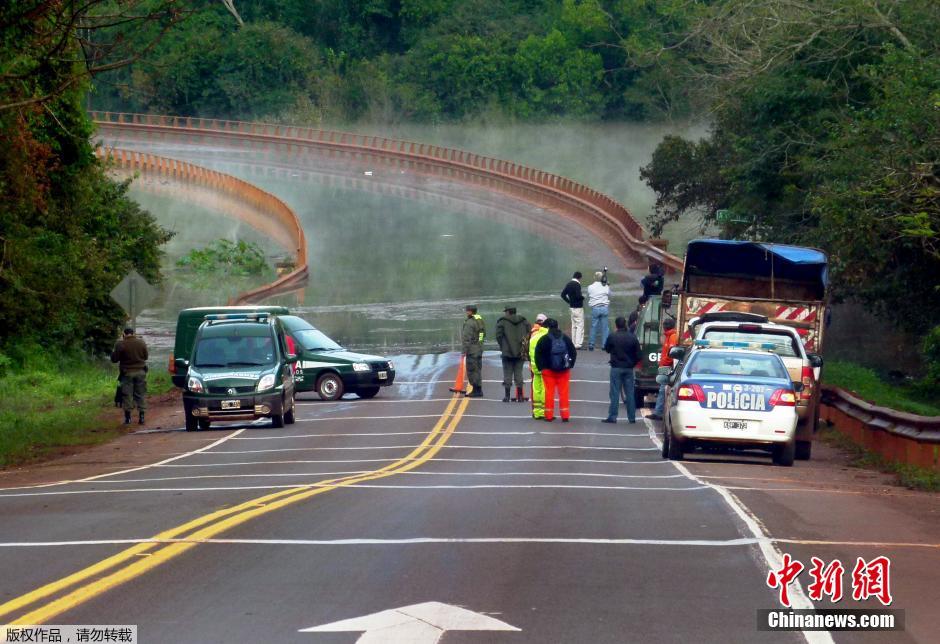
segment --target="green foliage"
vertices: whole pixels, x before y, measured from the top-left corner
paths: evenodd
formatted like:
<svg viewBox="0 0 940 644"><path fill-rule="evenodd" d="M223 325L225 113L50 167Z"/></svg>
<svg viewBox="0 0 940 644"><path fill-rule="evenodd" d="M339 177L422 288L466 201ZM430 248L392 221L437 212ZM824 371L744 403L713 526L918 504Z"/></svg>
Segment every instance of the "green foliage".
<svg viewBox="0 0 940 644"><path fill-rule="evenodd" d="M927 334L924 339L922 347L922 353L925 366L925 374L919 387L922 392L936 392L940 387L940 325L932 328Z"/></svg>
<svg viewBox="0 0 940 644"><path fill-rule="evenodd" d="M262 275L270 270L263 252L258 245L242 240L235 242L225 239L219 239L202 249L195 249L176 261L176 266L198 274L216 276L253 276Z"/></svg>
<svg viewBox="0 0 940 644"><path fill-rule="evenodd" d="M109 365L89 360L78 355L58 354L53 359L45 352L35 354L27 364L15 368L0 376L0 468L34 460L59 449L102 442L120 433L115 423L102 425L101 416L112 401L116 385L117 371Z"/></svg>
<svg viewBox="0 0 940 644"><path fill-rule="evenodd" d="M877 405L921 415L932 416L940 415L940 395L935 387L928 393L922 392L918 386L893 384L880 377L874 370L851 363L839 361L828 361L823 370L823 380L825 384L841 387L863 399Z"/></svg>
<svg viewBox="0 0 940 644"><path fill-rule="evenodd" d="M641 175L657 193L656 210L650 221L654 234L684 214L700 217L703 227L716 223L715 212L722 207L754 218L752 224L724 224L723 236L818 246L829 252L834 296L861 299L887 320L915 333L925 333L939 318L940 232L940 47L934 33L940 22L940 5L930 0L909 0L901 11L895 3L879 0L852 2L825 0L815 3L753 3L742 0L725 0L701 17L688 36L708 73L700 79L714 90L710 98L714 120L710 135L703 142L665 140Z"/></svg>

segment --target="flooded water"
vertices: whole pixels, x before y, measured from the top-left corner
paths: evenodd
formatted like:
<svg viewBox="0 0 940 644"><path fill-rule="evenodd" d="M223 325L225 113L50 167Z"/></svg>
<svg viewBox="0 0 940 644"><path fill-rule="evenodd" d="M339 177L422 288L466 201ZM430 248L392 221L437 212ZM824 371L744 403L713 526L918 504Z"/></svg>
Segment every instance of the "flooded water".
<svg viewBox="0 0 940 644"><path fill-rule="evenodd" d="M531 321L539 312L568 321L567 308L558 295L574 270L583 271L587 285L593 271L609 265L614 293L613 314L632 311L639 293L639 272L620 269L614 254L588 232L546 211L462 186L406 177L382 177L368 169L369 174L381 187L400 182L413 188L407 197L389 194L387 188L362 189L337 186L336 177L364 176L363 167L321 166L316 173L283 171L293 161L274 157L240 157L229 150L163 144L149 148L162 155L189 160L239 176L280 197L299 213L307 236L311 279L303 292L269 300L286 305L350 348L389 354L418 354L450 350L459 346L459 331L465 304L478 304L491 332L505 305L512 304ZM132 192L164 225L178 233L167 249L169 269L178 257L219 237L259 241L271 258L283 252L265 241L245 225L185 203L148 194L137 187ZM230 296L256 283L203 283L170 270L161 305L142 316L138 323L161 358L169 352L177 312L185 307L225 303ZM539 154L545 154L543 167L554 170L544 140L549 131L542 132L541 153L530 150L519 158L504 150L475 148L480 151L539 165ZM624 168L623 182L633 182ZM609 181L615 174L603 165ZM434 141L459 145L461 141Z"/></svg>

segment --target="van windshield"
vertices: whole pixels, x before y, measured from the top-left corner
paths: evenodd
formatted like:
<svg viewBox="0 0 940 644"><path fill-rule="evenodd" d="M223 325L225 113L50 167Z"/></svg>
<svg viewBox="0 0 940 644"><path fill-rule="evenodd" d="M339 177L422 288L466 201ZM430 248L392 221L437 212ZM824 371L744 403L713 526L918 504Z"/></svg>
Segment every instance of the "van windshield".
<svg viewBox="0 0 940 644"><path fill-rule="evenodd" d="M236 336L207 337L199 340L196 347L194 361L194 366L205 368L209 367L266 366L274 364L275 360L275 347L271 336Z"/></svg>

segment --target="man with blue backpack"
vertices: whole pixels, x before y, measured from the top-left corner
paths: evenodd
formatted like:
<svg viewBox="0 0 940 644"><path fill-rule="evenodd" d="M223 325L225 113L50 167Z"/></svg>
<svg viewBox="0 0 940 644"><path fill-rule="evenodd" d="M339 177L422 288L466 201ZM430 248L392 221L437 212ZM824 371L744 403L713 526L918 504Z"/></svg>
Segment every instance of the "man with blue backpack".
<svg viewBox="0 0 940 644"><path fill-rule="evenodd" d="M557 388L559 401L559 409L562 422L569 422L570 418L570 371L575 364L577 352L571 339L560 330L556 320L550 318L543 323L549 331L538 342L535 351L536 366L542 375L545 391L544 420L551 423L554 419L555 393Z"/></svg>

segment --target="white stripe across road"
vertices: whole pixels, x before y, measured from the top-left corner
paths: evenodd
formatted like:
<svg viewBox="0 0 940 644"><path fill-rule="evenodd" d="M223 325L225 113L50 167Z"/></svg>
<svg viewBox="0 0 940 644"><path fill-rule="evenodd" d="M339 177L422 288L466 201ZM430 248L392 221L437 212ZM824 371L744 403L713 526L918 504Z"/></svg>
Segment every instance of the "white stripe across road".
<svg viewBox="0 0 940 644"><path fill-rule="evenodd" d="M397 473L401 476L410 476L495 477L509 477L520 476L621 478L660 479L683 478L683 474L655 475L594 473L576 472L453 472L410 471ZM315 477L337 475L353 475L367 473L371 470L362 470L358 471L336 471L314 472L284 473L245 473L160 477L137 479L122 479L90 482L95 484L130 483L140 483L181 480L257 478L280 477Z"/></svg>
<svg viewBox="0 0 940 644"><path fill-rule="evenodd" d="M456 430L453 435L486 435L509 436L553 435L574 436L598 436L621 437L639 437L648 438L646 433L603 432L531 431L470 431ZM420 435L426 435L427 431L413 431L411 432L364 432L342 433L325 433L276 435L266 436L243 436L233 439L241 441L248 440L276 440L306 438L337 437L357 437Z"/></svg>
<svg viewBox="0 0 940 644"><path fill-rule="evenodd" d="M93 494L208 492L222 491L267 490L306 488L312 489L321 487L355 489L434 490L441 489L458 490L497 489L556 489L622 491L660 491L679 492L711 489L706 485L676 488L666 487L621 486L561 485L550 484L514 485L481 484L477 485L413 485L367 484L360 483L346 484L317 483L305 484L300 483L291 485L196 487L139 488L92 490L73 490L34 492L20 492L9 494L0 494L0 499L40 496L57 496Z"/></svg>
<svg viewBox="0 0 940 644"><path fill-rule="evenodd" d="M444 444L441 449L482 449L515 450L565 449L580 450L619 451L659 451L657 447L620 447L551 445L541 446L473 446ZM420 447L416 445L398 445L396 446L330 447L312 447L282 448L255 450L237 450L215 451L205 455L247 454L305 451L330 451L412 449Z"/></svg>
<svg viewBox="0 0 940 644"><path fill-rule="evenodd" d="M482 459L460 458L446 458L434 457L433 462L509 463L590 463L619 465L623 464L636 465L671 465L669 461L659 459L653 460L611 460L589 459L568 459L564 458L550 459L527 458L511 459ZM178 464L169 464L157 466L167 468L194 468L244 466L261 466L283 464L324 464L383 463L396 462L400 460L415 460L413 459L332 459L330 460L284 460L262 461L248 461L217 463Z"/></svg>

